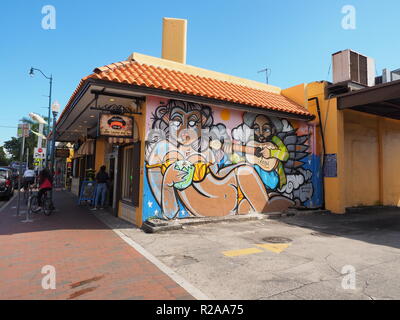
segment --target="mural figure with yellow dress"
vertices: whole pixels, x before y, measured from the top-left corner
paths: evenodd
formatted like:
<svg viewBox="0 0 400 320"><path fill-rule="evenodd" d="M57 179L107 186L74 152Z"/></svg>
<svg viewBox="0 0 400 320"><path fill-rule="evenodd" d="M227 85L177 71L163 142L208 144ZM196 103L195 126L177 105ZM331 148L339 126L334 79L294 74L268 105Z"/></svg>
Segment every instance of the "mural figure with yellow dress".
<svg viewBox="0 0 400 320"><path fill-rule="evenodd" d="M214 125L211 107L187 102L170 100L168 104L159 106L153 115L152 132L148 135L146 150L146 168L148 182L155 199L162 209L163 218L171 219L176 217L179 211L179 201L193 216L221 216L233 214L245 214L251 212L263 212L268 203L268 195L262 181L253 166L244 162L222 166L218 166L224 157L223 144L229 145L230 138L223 124Z"/></svg>

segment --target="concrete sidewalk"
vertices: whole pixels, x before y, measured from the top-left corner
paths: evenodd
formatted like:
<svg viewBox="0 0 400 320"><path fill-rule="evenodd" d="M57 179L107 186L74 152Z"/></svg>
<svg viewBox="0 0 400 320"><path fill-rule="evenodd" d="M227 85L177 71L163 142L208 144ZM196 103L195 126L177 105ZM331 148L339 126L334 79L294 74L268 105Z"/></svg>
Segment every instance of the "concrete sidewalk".
<svg viewBox="0 0 400 320"><path fill-rule="evenodd" d="M23 223L26 214L16 217L16 199L0 212L0 299L149 299L153 300L166 299L194 299L191 295L154 264L145 257L100 221L86 208L77 206L75 197L66 191L54 192L56 212L48 217L42 214L34 214L32 223ZM56 274L56 289L43 289L41 280L49 274L41 272L44 266L54 266Z"/></svg>
<svg viewBox="0 0 400 320"><path fill-rule="evenodd" d="M153 234L146 234L136 229L131 229L115 224L112 229L119 229L204 293L211 299L250 300L266 299L291 300L333 300L400 299L400 208L389 209L373 209L367 212L343 215L325 214L303 214L277 219L267 219L235 222L231 221L201 225L187 225L183 229ZM354 287L342 286L350 273L354 278ZM115 220L109 215L99 213L102 219Z"/></svg>

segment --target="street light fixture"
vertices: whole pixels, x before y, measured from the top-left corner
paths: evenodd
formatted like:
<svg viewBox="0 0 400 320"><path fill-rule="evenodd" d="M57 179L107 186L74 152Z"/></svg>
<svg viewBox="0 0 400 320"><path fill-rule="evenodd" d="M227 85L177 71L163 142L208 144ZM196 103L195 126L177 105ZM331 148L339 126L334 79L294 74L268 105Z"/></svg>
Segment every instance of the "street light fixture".
<svg viewBox="0 0 400 320"><path fill-rule="evenodd" d="M29 74L32 78L33 77L35 73L35 71L39 71L45 78L49 80L50 87L49 90L49 96L48 117L48 123L46 135L48 136L50 132L50 127L51 113L50 115L51 106L52 86L53 78L51 74L50 77L47 76L39 69L31 67ZM50 141L47 141L46 156L45 162L47 167L48 162L49 142Z"/></svg>
<svg viewBox="0 0 400 320"><path fill-rule="evenodd" d="M51 107L53 114L53 116L55 112L56 114L57 115L60 109L60 103L59 105L58 101L54 101Z"/></svg>

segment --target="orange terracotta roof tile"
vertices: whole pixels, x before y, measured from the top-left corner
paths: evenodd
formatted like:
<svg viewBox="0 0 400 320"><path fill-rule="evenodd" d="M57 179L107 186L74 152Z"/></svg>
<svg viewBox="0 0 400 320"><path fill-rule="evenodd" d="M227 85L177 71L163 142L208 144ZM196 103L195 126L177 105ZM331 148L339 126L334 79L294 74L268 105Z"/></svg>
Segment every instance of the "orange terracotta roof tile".
<svg viewBox="0 0 400 320"><path fill-rule="evenodd" d="M235 103L251 107L299 115L312 118L312 116L307 109L279 94L263 90L252 88L234 83L182 72L140 63L135 61L124 61L96 68L92 74L82 79L78 87L75 91L64 110L65 111L69 108L74 98L78 92L83 86L85 81L89 79L97 79L159 89L167 91L197 96ZM64 113L60 116L60 120Z"/></svg>

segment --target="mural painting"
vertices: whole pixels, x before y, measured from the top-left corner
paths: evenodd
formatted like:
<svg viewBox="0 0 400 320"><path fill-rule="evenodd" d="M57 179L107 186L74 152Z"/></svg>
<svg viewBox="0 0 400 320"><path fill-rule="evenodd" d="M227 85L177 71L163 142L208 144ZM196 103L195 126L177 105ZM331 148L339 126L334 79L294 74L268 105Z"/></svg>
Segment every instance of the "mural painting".
<svg viewBox="0 0 400 320"><path fill-rule="evenodd" d="M144 220L153 217L171 219L192 216L220 216L261 212L280 211L292 206L302 206L313 197L312 171L305 168L305 160L310 154L309 136L311 127L299 122L301 126L295 129L288 120L258 114L229 110L176 100L161 101L154 99L148 105L147 129L145 163Z"/></svg>

